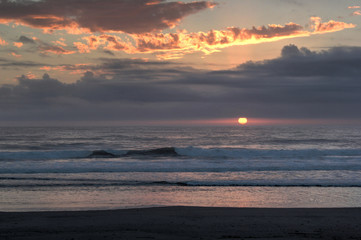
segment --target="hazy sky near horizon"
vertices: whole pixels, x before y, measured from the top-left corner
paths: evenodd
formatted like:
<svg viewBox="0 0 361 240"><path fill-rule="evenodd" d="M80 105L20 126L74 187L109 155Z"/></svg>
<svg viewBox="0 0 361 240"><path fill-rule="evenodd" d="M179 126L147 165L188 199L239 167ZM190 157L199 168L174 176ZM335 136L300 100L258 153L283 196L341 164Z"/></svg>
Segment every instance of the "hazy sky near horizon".
<svg viewBox="0 0 361 240"><path fill-rule="evenodd" d="M139 0L59 0L0 0L0 122L67 122L71 121L96 122L126 122L175 121L207 119L228 119L240 116L269 119L361 119L361 30L361 0L227 0L205 1Z"/></svg>

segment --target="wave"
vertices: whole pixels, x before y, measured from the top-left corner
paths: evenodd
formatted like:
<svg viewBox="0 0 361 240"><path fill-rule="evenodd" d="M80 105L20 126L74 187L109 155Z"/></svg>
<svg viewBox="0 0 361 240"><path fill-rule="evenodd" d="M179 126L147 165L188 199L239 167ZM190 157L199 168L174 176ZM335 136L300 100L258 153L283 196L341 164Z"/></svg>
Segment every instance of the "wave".
<svg viewBox="0 0 361 240"><path fill-rule="evenodd" d="M4 151L0 152L0 160L48 160L71 159L101 158L148 157L167 157L172 158L183 157L210 159L296 159L319 159L325 157L361 157L361 149L284 149L258 149L236 148L216 148L182 147L166 147L162 148L137 150L85 150L70 150L48 151L18 151L14 152L10 151Z"/></svg>
<svg viewBox="0 0 361 240"><path fill-rule="evenodd" d="M174 147L171 147L167 148L161 148L145 150L131 150L127 151L121 155L117 155L110 152L108 152L104 150L98 150L94 151L89 155L86 157L93 158L114 158L118 157L139 156L179 156Z"/></svg>
<svg viewBox="0 0 361 240"><path fill-rule="evenodd" d="M0 161L3 160L48 160L71 159L99 158L108 158L131 157L139 157L143 156L154 157L176 157L181 155L177 153L176 148L172 147L164 147L166 148L161 148L138 150L93 150L95 151L87 150L73 150L51 151L15 151L17 152L6 151L0 152Z"/></svg>

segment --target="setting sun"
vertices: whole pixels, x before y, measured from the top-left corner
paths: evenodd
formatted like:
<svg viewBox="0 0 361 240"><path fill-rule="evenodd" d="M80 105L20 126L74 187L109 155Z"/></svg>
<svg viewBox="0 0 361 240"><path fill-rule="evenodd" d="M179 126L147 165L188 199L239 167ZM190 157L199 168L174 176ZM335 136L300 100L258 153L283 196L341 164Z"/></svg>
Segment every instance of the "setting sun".
<svg viewBox="0 0 361 240"><path fill-rule="evenodd" d="M239 118L238 121L239 124L243 125L247 124L248 120L247 118Z"/></svg>

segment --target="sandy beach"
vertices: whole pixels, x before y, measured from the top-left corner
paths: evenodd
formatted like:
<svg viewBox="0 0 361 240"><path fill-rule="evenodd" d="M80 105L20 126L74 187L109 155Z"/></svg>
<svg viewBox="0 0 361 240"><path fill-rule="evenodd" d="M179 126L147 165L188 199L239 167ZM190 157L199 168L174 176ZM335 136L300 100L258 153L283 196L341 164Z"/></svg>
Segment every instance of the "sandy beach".
<svg viewBox="0 0 361 240"><path fill-rule="evenodd" d="M0 213L0 239L35 239L39 240L46 239L72 240L83 239L218 239L361 239L361 209L357 208L329 209L260 209L238 208L212 208L190 207L165 207L161 208L131 209L102 211L43 212L10 213L6 212Z"/></svg>

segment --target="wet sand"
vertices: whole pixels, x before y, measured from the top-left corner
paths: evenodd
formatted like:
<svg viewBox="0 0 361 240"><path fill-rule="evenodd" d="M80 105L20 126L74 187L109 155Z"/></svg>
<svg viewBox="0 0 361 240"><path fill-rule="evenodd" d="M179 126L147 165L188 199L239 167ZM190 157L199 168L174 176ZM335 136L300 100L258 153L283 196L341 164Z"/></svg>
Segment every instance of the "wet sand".
<svg viewBox="0 0 361 240"><path fill-rule="evenodd" d="M166 240L179 239L361 239L361 208L325 209L259 209L237 208L211 208L189 207L165 207L161 208L131 209L103 211L53 212L36 212L14 213L0 212L0 239L5 240L29 239L44 240L75 240L128 239L162 239Z"/></svg>

